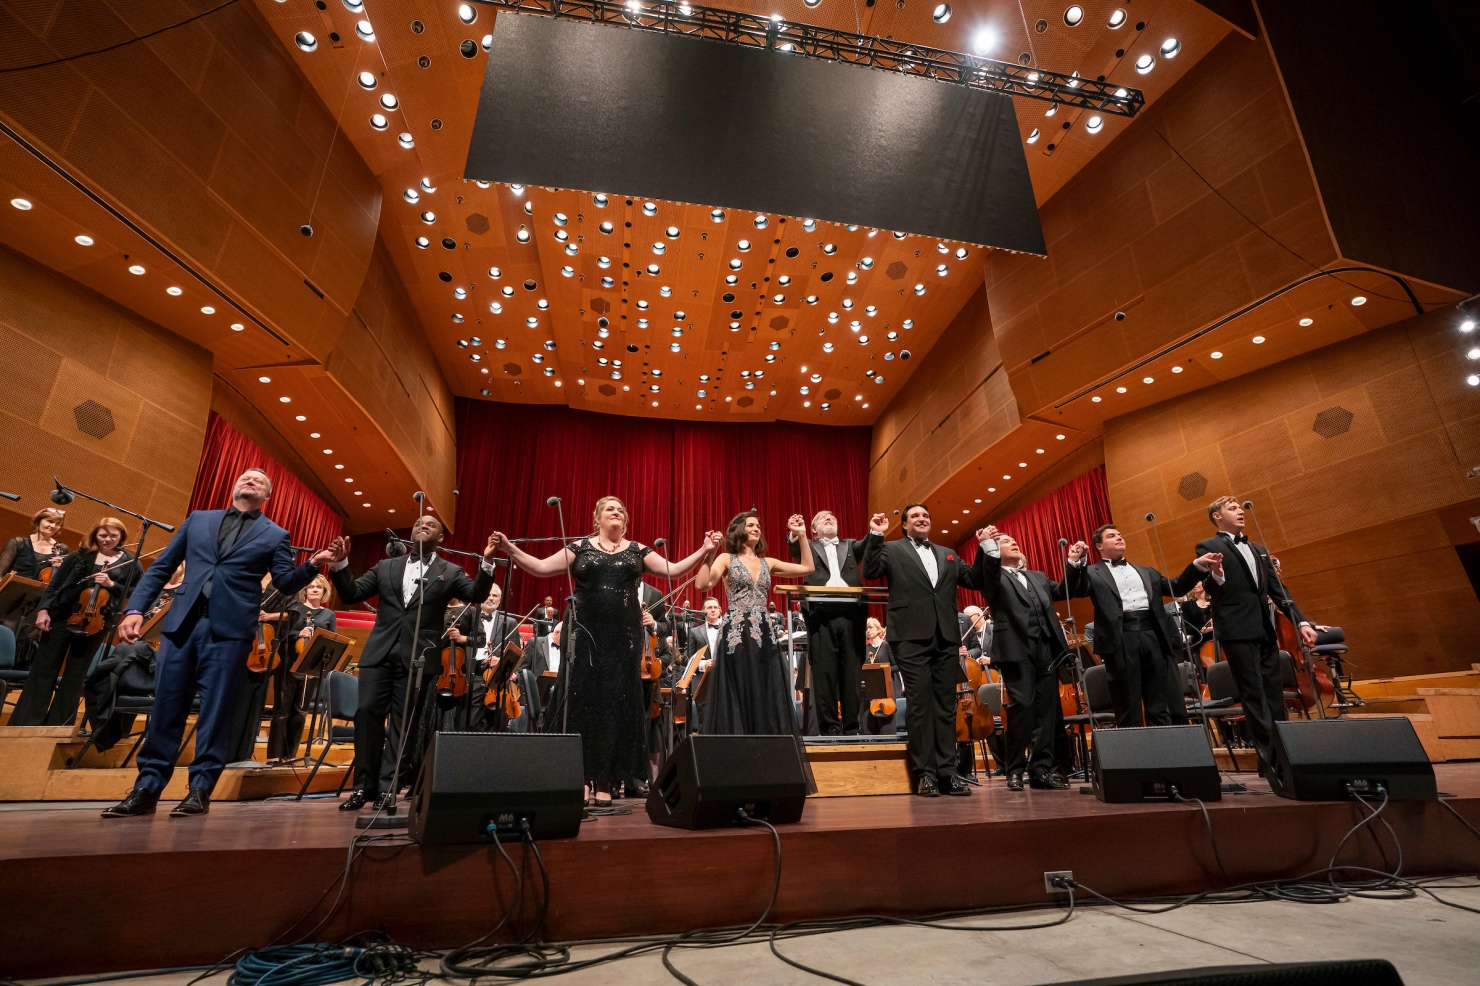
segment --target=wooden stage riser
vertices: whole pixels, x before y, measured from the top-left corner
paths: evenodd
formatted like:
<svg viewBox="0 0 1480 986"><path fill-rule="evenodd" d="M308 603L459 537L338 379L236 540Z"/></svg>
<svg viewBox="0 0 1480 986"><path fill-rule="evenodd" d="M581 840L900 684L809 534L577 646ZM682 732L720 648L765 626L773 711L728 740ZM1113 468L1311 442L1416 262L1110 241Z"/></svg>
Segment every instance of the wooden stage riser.
<svg viewBox="0 0 1480 986"><path fill-rule="evenodd" d="M1042 904L1044 870L1071 870L1083 884L1116 896L1182 893L1244 881L1285 877L1325 867L1340 838L1361 815L1353 804L1276 802L1271 796L1209 806L1229 879L1218 876L1200 811L1127 812L1017 821L913 828L782 829L785 863L776 920L868 913L917 913L982 906ZM6 949L0 973L19 979L213 962L238 947L272 942L337 878L345 865L344 847L129 853L11 860L4 865L0 926L31 947ZM653 828L650 833L602 841L600 821L588 824L582 838L542 844L551 881L548 936L557 939L649 933L751 922L765 905L773 877L773 842L765 830L686 832ZM513 889L509 872L491 847L422 850L413 847L370 849L361 857L345 906L317 936L325 941L382 926L396 940L427 947L448 947L474 939L496 924ZM1399 803L1385 813L1403 842L1407 875L1480 871L1480 845L1439 805ZM78 929L78 887L109 887L127 896L128 907L109 907L106 919ZM1350 840L1342 860L1380 869L1385 865L1371 836ZM159 819L109 823L155 827L147 837L163 851L177 826L210 824ZM1480 799L1461 804L1466 817L1480 818ZM284 804L281 824L292 826L295 808ZM535 901L526 899L526 918L535 914Z"/></svg>

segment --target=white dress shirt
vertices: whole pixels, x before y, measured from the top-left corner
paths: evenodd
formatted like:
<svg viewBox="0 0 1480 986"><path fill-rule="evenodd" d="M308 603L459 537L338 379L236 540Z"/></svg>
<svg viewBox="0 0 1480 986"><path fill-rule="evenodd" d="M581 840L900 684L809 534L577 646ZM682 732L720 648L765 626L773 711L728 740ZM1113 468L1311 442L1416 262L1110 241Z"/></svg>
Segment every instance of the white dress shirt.
<svg viewBox="0 0 1480 986"><path fill-rule="evenodd" d="M841 546L838 538L818 538L819 543L823 546L822 556L829 572L829 577L826 586L831 587L848 587L841 574L841 560L837 554Z"/></svg>
<svg viewBox="0 0 1480 986"><path fill-rule="evenodd" d="M494 641L494 626L496 614L485 614L479 613L483 628L484 644L477 654L476 659L480 661L485 661L491 658Z"/></svg>
<svg viewBox="0 0 1480 986"><path fill-rule="evenodd" d="M403 604L409 605L414 595L418 580L422 578L424 572L435 557L435 553L429 553L424 561L418 561L414 555L408 555L402 583ZM480 563L480 570L490 575L495 574L494 566L484 558ZM330 570L339 571L348 567L348 558L330 564Z"/></svg>
<svg viewBox="0 0 1480 986"><path fill-rule="evenodd" d="M1139 612L1149 612L1150 602L1140 572L1127 562L1118 565L1113 563L1107 558L1102 561L1117 588L1124 613ZM1087 556L1083 556L1078 560L1070 560L1069 564L1079 566L1087 566Z"/></svg>
<svg viewBox="0 0 1480 986"><path fill-rule="evenodd" d="M712 660L715 656L717 652L717 646L721 625L718 623L706 623L704 628L706 633L708 643L707 658Z"/></svg>
<svg viewBox="0 0 1480 986"><path fill-rule="evenodd" d="M937 563L932 546L927 542L922 544L910 538L911 543L913 547L923 564L932 587L938 585L939 573Z"/></svg>
<svg viewBox="0 0 1480 986"><path fill-rule="evenodd" d="M547 670L553 672L558 672L560 667L561 659L560 647L549 636L545 638L547 653Z"/></svg>

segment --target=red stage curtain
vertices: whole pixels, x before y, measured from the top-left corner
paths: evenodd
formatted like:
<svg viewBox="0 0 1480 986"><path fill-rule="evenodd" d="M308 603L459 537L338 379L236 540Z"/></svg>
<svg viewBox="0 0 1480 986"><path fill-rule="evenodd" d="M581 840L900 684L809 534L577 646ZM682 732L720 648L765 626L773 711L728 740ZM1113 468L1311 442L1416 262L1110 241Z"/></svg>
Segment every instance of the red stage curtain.
<svg viewBox="0 0 1480 986"><path fill-rule="evenodd" d="M552 494L562 498L568 535L577 536L592 531L591 509L602 495L616 495L626 504L630 517L629 537L649 545L659 536L670 541L669 557L682 558L695 550L705 529L723 529L734 515L753 506L759 511L773 555L784 552L785 524L790 513L801 513L808 521L818 509L832 509L847 536L860 537L866 529L869 429L770 423L747 424L684 422L600 414L560 407L519 405L458 399L457 531L450 546L479 551L495 528L513 537L546 537L560 534L556 511L545 503ZM564 579L536 580L516 573L508 608L523 612L548 593L560 601L566 594ZM555 552L556 542L524 546L540 557ZM681 593L697 607L701 593Z"/></svg>
<svg viewBox="0 0 1480 986"><path fill-rule="evenodd" d="M290 532L294 545L321 548L343 533L343 520L299 479L216 413L212 411L188 510L221 509L230 506L235 481L247 468L262 468L272 481L273 493L263 508L263 514Z"/></svg>
<svg viewBox="0 0 1480 986"><path fill-rule="evenodd" d="M1012 536L1023 551L1030 569L1042 571L1055 581L1063 578L1062 548L1057 543L1062 536L1072 544L1078 539L1089 543L1091 561L1100 560L1091 539L1094 529L1111 520L1105 467L1101 465L1069 482L1031 504L993 522L1001 532ZM978 549L973 533L969 531L957 547L964 560L974 560ZM983 603L976 592L960 592L961 605Z"/></svg>

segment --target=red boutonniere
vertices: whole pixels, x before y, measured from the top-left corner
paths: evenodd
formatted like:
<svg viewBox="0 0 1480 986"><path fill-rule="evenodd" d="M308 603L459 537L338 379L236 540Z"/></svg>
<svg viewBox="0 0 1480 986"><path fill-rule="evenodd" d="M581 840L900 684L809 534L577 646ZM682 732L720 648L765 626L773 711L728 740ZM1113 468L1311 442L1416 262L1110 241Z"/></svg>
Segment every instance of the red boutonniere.
<svg viewBox="0 0 1480 986"><path fill-rule="evenodd" d="M946 561L955 561L956 557L952 554L948 554Z"/></svg>

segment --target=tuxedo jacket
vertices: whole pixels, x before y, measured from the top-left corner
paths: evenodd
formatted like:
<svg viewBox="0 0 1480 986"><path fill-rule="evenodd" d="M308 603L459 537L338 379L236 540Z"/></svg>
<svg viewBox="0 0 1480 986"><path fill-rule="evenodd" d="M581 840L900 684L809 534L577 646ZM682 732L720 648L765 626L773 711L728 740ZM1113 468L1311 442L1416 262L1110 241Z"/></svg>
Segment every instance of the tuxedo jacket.
<svg viewBox="0 0 1480 986"><path fill-rule="evenodd" d="M311 582L320 569L308 561L295 567L288 532L262 515L224 552L218 552L219 532L226 510L195 510L183 521L167 546L147 569L129 599L126 612L149 612L166 582L183 561L187 563L184 582L174 590L174 602L162 621L161 631L169 635L179 630L195 607L208 580L212 584L208 615L213 633L222 638L245 640L256 636L263 594L262 578L271 572L273 588L287 596L297 593Z"/></svg>
<svg viewBox="0 0 1480 986"><path fill-rule="evenodd" d="M962 641L968 652L968 656L974 659L981 657L983 653L990 657L992 652L992 643L994 635L994 629L991 620L987 619L982 626L973 630L969 620L963 621L962 630Z"/></svg>
<svg viewBox="0 0 1480 986"><path fill-rule="evenodd" d="M1279 578L1266 548L1251 541L1247 542L1256 557L1256 571L1251 572L1232 540L1219 534L1199 542L1195 550L1198 556L1208 553L1223 554L1224 581L1221 585L1208 573L1202 581L1211 599L1211 609L1215 640L1275 640L1276 634L1269 606L1271 601L1298 626L1305 619Z"/></svg>
<svg viewBox="0 0 1480 986"><path fill-rule="evenodd" d="M930 547L935 558L938 575L937 583L932 586L923 561L908 537L887 543L882 536L871 532L864 540L863 571L865 577L887 579L889 594L885 637L890 642L933 639L937 633L954 648L960 645L960 631L957 615L956 589L960 587L984 591L983 557L987 553L979 551L977 562L971 566L964 562L957 551L931 542Z"/></svg>
<svg viewBox="0 0 1480 986"><path fill-rule="evenodd" d="M530 671L533 675L538 676L550 670L549 652L549 636L536 636L525 648L524 658L521 667ZM562 661L565 656L562 651Z"/></svg>
<svg viewBox="0 0 1480 986"><path fill-rule="evenodd" d="M485 630L486 622L478 605L469 604L465 610L462 604L449 604L446 619L447 630L455 628L469 639L466 645L470 654L475 654L482 648L490 644ZM522 641L515 628L518 618L500 609L495 612L492 628L493 645L498 646L500 640L506 639L522 646ZM444 637L444 642L450 638Z"/></svg>
<svg viewBox="0 0 1480 986"><path fill-rule="evenodd" d="M1004 570L999 556L978 551L978 564L982 566L984 583L980 590L991 610L993 626L991 658L994 664L1021 663L1031 660L1027 643L1035 609L1041 611L1049 634L1047 645L1054 657L1067 652L1068 646L1052 602L1068 598L1067 584L1049 579L1043 572L1025 571L1029 588L1024 589L1015 577Z"/></svg>
<svg viewBox="0 0 1480 986"><path fill-rule="evenodd" d="M683 650L686 657L691 659L700 647L707 647L709 643L707 624L702 622L697 625L688 629L685 644ZM714 660L715 654L712 650L706 653L706 659ZM720 624L719 637L723 637L723 624Z"/></svg>
<svg viewBox="0 0 1480 986"><path fill-rule="evenodd" d="M409 666L412 659L412 637L415 632L419 599L421 603L420 636L423 651L440 651L448 606L455 602L481 604L491 592L493 578L480 567L476 579L470 579L462 568L433 554L421 586L405 602L402 587L406 567L411 558L410 554L382 560L358 579L353 578L348 567L330 571L330 577L341 600L349 606L379 595L376 621L359 661L361 668L378 666L396 657Z"/></svg>
<svg viewBox="0 0 1480 986"><path fill-rule="evenodd" d="M861 587L860 566L864 555L866 540L840 539L837 547L841 577L848 586ZM830 571L823 554L825 548L818 539L809 539L815 569L801 579L801 585L817 587L826 586L830 578ZM787 546L789 559L800 563L801 556L800 543L788 537ZM803 610L810 613L816 609L837 610L839 603L812 603L803 601Z"/></svg>
<svg viewBox="0 0 1480 986"><path fill-rule="evenodd" d="M1066 580L1071 595L1076 598L1088 597L1092 600L1094 619L1094 652L1103 659L1110 659L1122 652L1124 613L1119 587L1105 563L1077 565L1069 563ZM1140 577L1148 600L1148 615L1152 617L1154 630L1165 653L1176 657L1180 650L1180 639L1162 598L1184 594L1206 575L1191 564L1174 580L1166 578L1155 567L1127 564Z"/></svg>

